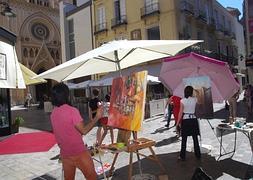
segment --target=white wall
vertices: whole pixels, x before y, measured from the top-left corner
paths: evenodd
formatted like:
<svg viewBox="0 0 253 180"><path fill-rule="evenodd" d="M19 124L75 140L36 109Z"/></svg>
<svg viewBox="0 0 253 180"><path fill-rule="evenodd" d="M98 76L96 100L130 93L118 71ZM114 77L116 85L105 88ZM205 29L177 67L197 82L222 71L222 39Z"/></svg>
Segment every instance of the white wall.
<svg viewBox="0 0 253 180"><path fill-rule="evenodd" d="M90 6L86 7L87 8L82 9L74 14L71 15L67 17L67 20L72 19L73 19L74 23L75 44L75 52L76 56L78 56L88 51L92 50L92 27L90 11Z"/></svg>
<svg viewBox="0 0 253 180"><path fill-rule="evenodd" d="M63 63L66 62L69 56L68 43L68 32L66 18L66 12L70 11L76 7L71 4L65 3L62 0L60 3L59 1L59 5L60 21L60 30L61 38L62 60Z"/></svg>
<svg viewBox="0 0 253 180"><path fill-rule="evenodd" d="M66 62L66 40L67 42L66 37L66 24L65 19L64 6L65 6L62 0L60 3L59 1L59 5L60 21L60 26L61 42L61 46L62 58L62 62Z"/></svg>
<svg viewBox="0 0 253 180"><path fill-rule="evenodd" d="M246 69L245 62L245 58L246 54L244 33L243 26L238 22L237 18L234 18L234 22L235 32L234 30L236 37L236 44L238 48L238 68L241 73L241 70L245 70ZM244 56L243 57L243 59L241 62L240 55Z"/></svg>
<svg viewBox="0 0 253 180"><path fill-rule="evenodd" d="M82 6L80 5L84 4L90 0L77 0L77 6Z"/></svg>

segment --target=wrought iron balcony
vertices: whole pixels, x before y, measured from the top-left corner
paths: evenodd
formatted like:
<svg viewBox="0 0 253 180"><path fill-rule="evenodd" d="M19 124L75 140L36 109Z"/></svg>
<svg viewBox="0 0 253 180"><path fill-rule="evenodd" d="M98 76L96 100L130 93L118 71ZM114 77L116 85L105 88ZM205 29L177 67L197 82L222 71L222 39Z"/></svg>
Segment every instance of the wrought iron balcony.
<svg viewBox="0 0 253 180"><path fill-rule="evenodd" d="M216 25L216 30L219 31L224 32L224 26L222 24L218 23Z"/></svg>
<svg viewBox="0 0 253 180"><path fill-rule="evenodd" d="M181 11L183 11L188 14L190 15L194 15L194 6L190 3L186 1L181 1L181 5L180 8L181 6Z"/></svg>
<svg viewBox="0 0 253 180"><path fill-rule="evenodd" d="M224 35L229 36L231 35L231 33L228 29L224 29Z"/></svg>
<svg viewBox="0 0 253 180"><path fill-rule="evenodd" d="M124 16L119 16L112 19L111 22L111 28L114 28L121 25L127 24L127 19L126 15L122 15Z"/></svg>
<svg viewBox="0 0 253 180"><path fill-rule="evenodd" d="M217 29L216 28L216 22L214 18L212 17L210 17L208 23L208 27L213 30Z"/></svg>
<svg viewBox="0 0 253 180"><path fill-rule="evenodd" d="M206 12L202 10L199 10L198 18L203 21L206 22L207 22Z"/></svg>
<svg viewBox="0 0 253 180"><path fill-rule="evenodd" d="M231 35L232 39L236 40L236 36L234 32L232 32Z"/></svg>
<svg viewBox="0 0 253 180"><path fill-rule="evenodd" d="M214 18L212 17L211 16L209 23L210 25L215 26L216 26L216 22Z"/></svg>
<svg viewBox="0 0 253 180"><path fill-rule="evenodd" d="M157 1L156 3L148 4L150 5L145 5L145 7L141 8L141 18L145 18L144 17L156 14L160 14L160 9L159 4Z"/></svg>
<svg viewBox="0 0 253 180"><path fill-rule="evenodd" d="M94 34L99 34L97 33L103 32L109 30L107 28L107 24L108 23L105 22L95 25L95 30Z"/></svg>

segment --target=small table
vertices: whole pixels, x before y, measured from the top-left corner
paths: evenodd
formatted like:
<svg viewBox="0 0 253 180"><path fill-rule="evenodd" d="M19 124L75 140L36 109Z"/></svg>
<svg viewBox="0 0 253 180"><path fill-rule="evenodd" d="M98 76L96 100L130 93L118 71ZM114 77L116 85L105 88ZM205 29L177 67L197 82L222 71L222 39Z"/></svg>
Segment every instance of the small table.
<svg viewBox="0 0 253 180"><path fill-rule="evenodd" d="M224 124L218 125L217 129L220 130L221 139L220 144L220 154L218 159L222 156L232 153L233 153L232 156L233 156L236 150L237 132L238 131L243 133L244 134L245 134L249 141L251 148L252 154L253 152L253 126L249 126L250 123L248 123L242 127L236 127L233 123L232 125ZM233 150L229 152L224 152L226 153L222 154L222 148L224 149L222 145L222 138L224 134L227 131L233 132L235 133L234 146Z"/></svg>

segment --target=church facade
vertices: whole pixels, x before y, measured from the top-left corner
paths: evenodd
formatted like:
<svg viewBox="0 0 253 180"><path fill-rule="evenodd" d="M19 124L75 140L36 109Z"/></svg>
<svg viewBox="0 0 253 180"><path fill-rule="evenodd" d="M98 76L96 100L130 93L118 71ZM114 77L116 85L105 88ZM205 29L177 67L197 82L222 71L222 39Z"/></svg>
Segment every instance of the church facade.
<svg viewBox="0 0 253 180"><path fill-rule="evenodd" d="M62 63L61 53L60 30L59 11L58 0L9 0L8 2L13 11L16 15L16 17L8 17L0 15L0 26L13 33L17 36L16 49L17 54L19 62L38 74L43 72L56 66ZM50 90L52 86L55 82L48 80L47 83L35 85L30 85L24 90L11 90L12 105L19 104L23 104L27 93L30 92L32 95L34 102L39 102L44 95L50 96Z"/></svg>

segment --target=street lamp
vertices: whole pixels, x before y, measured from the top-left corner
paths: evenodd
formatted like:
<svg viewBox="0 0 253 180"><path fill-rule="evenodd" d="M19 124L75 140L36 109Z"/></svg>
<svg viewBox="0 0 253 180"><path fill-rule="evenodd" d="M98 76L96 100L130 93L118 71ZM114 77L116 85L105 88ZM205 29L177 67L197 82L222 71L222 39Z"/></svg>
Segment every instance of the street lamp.
<svg viewBox="0 0 253 180"><path fill-rule="evenodd" d="M12 9L10 8L8 3L4 2L0 2L0 5L2 5L1 9L1 13L0 11L1 15L11 17L16 17L16 14L12 12Z"/></svg>

